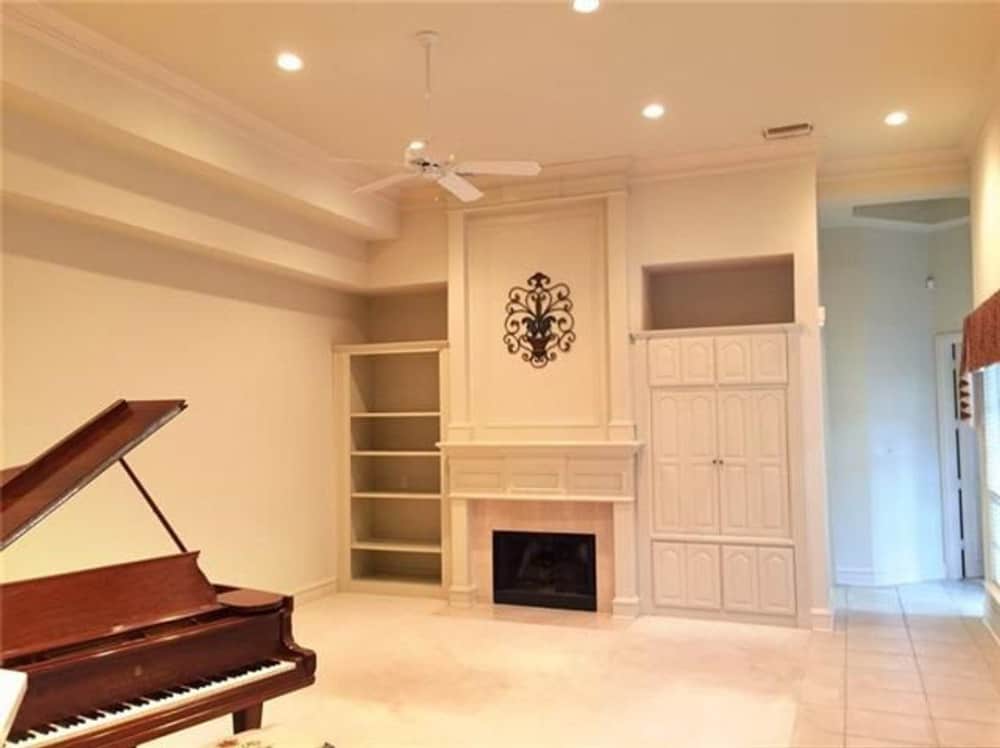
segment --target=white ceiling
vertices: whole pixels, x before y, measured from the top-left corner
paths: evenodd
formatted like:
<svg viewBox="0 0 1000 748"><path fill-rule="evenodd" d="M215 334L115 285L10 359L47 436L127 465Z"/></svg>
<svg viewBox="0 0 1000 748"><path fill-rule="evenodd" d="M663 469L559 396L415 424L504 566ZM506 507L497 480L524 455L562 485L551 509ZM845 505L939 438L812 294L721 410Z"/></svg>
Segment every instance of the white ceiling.
<svg viewBox="0 0 1000 748"><path fill-rule="evenodd" d="M431 132L438 151L474 158L531 158L553 163L622 155L653 157L759 144L761 127L805 120L814 122L824 160L959 147L975 127L994 79L1000 45L1000 4L630 4L610 2L589 17L570 12L568 3L294 3L70 3L52 5L72 18L141 53L338 156L396 161L408 139ZM439 30L432 125L424 124L422 53L411 35L423 27ZM285 48L302 55L306 69L294 75L275 69L275 54ZM657 123L639 117L642 105L657 98L668 106L668 115ZM911 122L903 128L885 127L882 116L897 107L910 111Z"/></svg>

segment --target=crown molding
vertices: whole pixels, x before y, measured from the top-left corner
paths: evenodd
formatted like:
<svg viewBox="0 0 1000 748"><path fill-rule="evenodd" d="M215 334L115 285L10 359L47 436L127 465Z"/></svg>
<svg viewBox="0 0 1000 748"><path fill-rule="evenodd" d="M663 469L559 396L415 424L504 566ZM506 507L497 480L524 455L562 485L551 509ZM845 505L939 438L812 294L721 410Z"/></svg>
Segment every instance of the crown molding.
<svg viewBox="0 0 1000 748"><path fill-rule="evenodd" d="M792 163L817 162L819 155L819 142L809 137L791 140L767 142L744 147L710 150L655 157L646 157L634 159L628 174L630 184L640 184L650 182L712 175L784 166Z"/></svg>
<svg viewBox="0 0 1000 748"><path fill-rule="evenodd" d="M24 0L14 3L4 3L0 9L0 25L34 40L55 52L67 55L80 62L158 95L173 105L194 113L239 134L257 147L264 148L314 172L322 171L325 177L341 182L348 190L374 177L374 172L360 163L338 159L319 147L298 137L142 55L99 34L35 0Z"/></svg>
<svg viewBox="0 0 1000 748"><path fill-rule="evenodd" d="M830 183L874 176L904 175L934 172L951 169L968 169L968 155L963 149L951 148L905 152L893 154L824 161L819 170L819 183Z"/></svg>

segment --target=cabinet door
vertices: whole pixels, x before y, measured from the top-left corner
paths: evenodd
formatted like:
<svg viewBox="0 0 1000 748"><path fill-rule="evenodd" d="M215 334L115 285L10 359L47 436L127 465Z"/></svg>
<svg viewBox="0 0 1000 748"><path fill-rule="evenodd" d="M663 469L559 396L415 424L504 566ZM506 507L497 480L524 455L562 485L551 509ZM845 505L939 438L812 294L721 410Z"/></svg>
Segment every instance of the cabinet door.
<svg viewBox="0 0 1000 748"><path fill-rule="evenodd" d="M764 613L794 615L796 608L795 589L794 554L791 548L761 547L757 549L758 560L759 610Z"/></svg>
<svg viewBox="0 0 1000 748"><path fill-rule="evenodd" d="M786 337L782 332L773 334L761 334L752 336L752 381L757 384L787 383L787 354Z"/></svg>
<svg viewBox="0 0 1000 748"><path fill-rule="evenodd" d="M753 546L722 546L722 581L724 609L734 611L756 611L758 607L757 578L758 572L756 550Z"/></svg>
<svg viewBox="0 0 1000 748"><path fill-rule="evenodd" d="M649 385L654 386L665 386L682 384L680 346L679 339L650 339L648 349Z"/></svg>
<svg viewBox="0 0 1000 748"><path fill-rule="evenodd" d="M718 610L721 606L719 546L707 544L686 544L686 594L685 607Z"/></svg>
<svg viewBox="0 0 1000 748"><path fill-rule="evenodd" d="M655 605L680 607L685 604L685 591L686 569L684 544L659 542L654 541L652 545L653 549L653 596Z"/></svg>
<svg viewBox="0 0 1000 748"><path fill-rule="evenodd" d="M790 530L788 503L785 392L777 390L736 390L719 392L719 430L721 530L724 534L741 535L787 536Z"/></svg>
<svg viewBox="0 0 1000 748"><path fill-rule="evenodd" d="M745 335L728 335L715 338L716 370L718 384L749 384L751 380L752 356L751 336Z"/></svg>
<svg viewBox="0 0 1000 748"><path fill-rule="evenodd" d="M654 532L685 531L707 533L718 533L718 481L714 461L716 453L716 397L714 391L688 391L654 390L652 394L653 471L654 475L652 510L652 525Z"/></svg>
<svg viewBox="0 0 1000 748"><path fill-rule="evenodd" d="M726 534L743 535L752 534L753 520L751 516L752 486L754 482L752 456L753 393L749 391L720 391L718 407L719 415L719 440L720 510L722 532Z"/></svg>
<svg viewBox="0 0 1000 748"><path fill-rule="evenodd" d="M759 390L754 392L754 470L755 484L752 491L752 515L754 531L769 536L790 537L790 527L787 464L787 424L786 397L783 389L770 390Z"/></svg>
<svg viewBox="0 0 1000 748"><path fill-rule="evenodd" d="M686 385L692 385L715 384L715 372L714 339L709 337L680 338L682 377L682 383Z"/></svg>

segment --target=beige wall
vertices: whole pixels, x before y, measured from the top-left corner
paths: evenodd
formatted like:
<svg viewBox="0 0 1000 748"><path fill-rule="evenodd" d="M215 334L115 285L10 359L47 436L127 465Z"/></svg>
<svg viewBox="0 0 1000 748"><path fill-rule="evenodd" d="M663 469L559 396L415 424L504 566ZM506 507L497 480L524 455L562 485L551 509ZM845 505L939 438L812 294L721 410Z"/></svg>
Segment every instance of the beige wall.
<svg viewBox="0 0 1000 748"><path fill-rule="evenodd" d="M977 305L1000 289L1000 103L996 103L979 136L972 163L971 198L974 297Z"/></svg>
<svg viewBox="0 0 1000 748"><path fill-rule="evenodd" d="M447 217L443 208L432 207L421 209L409 209L401 211L400 222L400 234L398 238L370 243L368 261L368 283L373 290L389 290L442 284L447 281L447 260L448 252Z"/></svg>
<svg viewBox="0 0 1000 748"><path fill-rule="evenodd" d="M202 550L202 567L213 580L288 592L331 579L335 566L331 459L333 448L331 342L362 340L364 301L82 225L68 223L7 205L5 215L3 269L3 396L4 466L25 461L117 398L187 398L190 408L134 452L131 462L189 547ZM20 578L173 552L170 542L118 468L111 469L3 554L8 578Z"/></svg>

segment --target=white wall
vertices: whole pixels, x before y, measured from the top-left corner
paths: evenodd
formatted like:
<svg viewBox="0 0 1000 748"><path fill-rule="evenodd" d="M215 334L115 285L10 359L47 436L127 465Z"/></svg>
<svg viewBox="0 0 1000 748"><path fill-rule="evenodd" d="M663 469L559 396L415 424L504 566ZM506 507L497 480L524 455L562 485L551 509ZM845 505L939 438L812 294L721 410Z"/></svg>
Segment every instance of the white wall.
<svg viewBox="0 0 1000 748"><path fill-rule="evenodd" d="M820 232L821 290L827 313L825 338L829 413L828 419L829 491L837 576L840 583L891 584L944 577L941 502L938 465L934 333L959 330L961 319L971 308L968 227L958 226L930 234L864 227L827 229ZM935 290L926 289L927 276L935 276Z"/></svg>
<svg viewBox="0 0 1000 748"><path fill-rule="evenodd" d="M212 580L289 592L331 579L336 564L331 456L333 448L331 342L362 340L364 301L164 247L5 205L3 272L3 465L23 463L117 398L186 398L191 407L133 452L132 464L188 546L202 551L202 567ZM119 469L113 468L3 553L8 578L21 578L174 552L171 543Z"/></svg>

